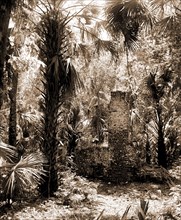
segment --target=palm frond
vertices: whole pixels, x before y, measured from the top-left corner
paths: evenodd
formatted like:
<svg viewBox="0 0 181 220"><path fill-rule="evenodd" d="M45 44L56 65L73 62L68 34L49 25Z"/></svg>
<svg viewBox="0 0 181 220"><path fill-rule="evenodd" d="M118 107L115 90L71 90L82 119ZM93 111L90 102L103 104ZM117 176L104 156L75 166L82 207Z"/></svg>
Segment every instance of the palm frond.
<svg viewBox="0 0 181 220"><path fill-rule="evenodd" d="M171 32L176 33L174 32L181 29L181 21L177 15L175 13L174 15L168 16L163 19L159 22L158 21L158 25L160 29L160 33L164 33L165 35L169 35L173 33Z"/></svg>
<svg viewBox="0 0 181 220"><path fill-rule="evenodd" d="M0 140L0 157L1 157L6 160L6 159L10 160L11 158L15 158L16 156L16 148L13 146L6 144Z"/></svg>
<svg viewBox="0 0 181 220"><path fill-rule="evenodd" d="M84 58L86 64L89 64L91 59L91 53L92 53L91 49L91 45L90 45L83 43L75 43L73 50L73 53L74 55L80 57L78 58L83 57L83 60Z"/></svg>
<svg viewBox="0 0 181 220"><path fill-rule="evenodd" d="M127 220L127 216L130 208L131 206L130 205L128 206L127 207L121 219L122 220Z"/></svg>
<svg viewBox="0 0 181 220"><path fill-rule="evenodd" d="M113 58L117 58L118 56L118 52L116 46L114 42L110 40L104 40L99 37L101 34L100 28L93 28L83 26L77 27L79 26L73 26L77 28L81 31L81 39L84 43L86 40L87 44L85 44L80 43L78 48L81 50L83 55L85 55L85 59L88 55L88 58L90 58L90 51L92 52L90 49L90 48L93 44L95 47L95 51L99 56L100 54L100 52L110 52ZM98 27L99 27L98 23L97 22Z"/></svg>
<svg viewBox="0 0 181 220"><path fill-rule="evenodd" d="M99 216L94 219L95 220L101 220L102 217L105 210L104 208L99 215Z"/></svg>
<svg viewBox="0 0 181 220"><path fill-rule="evenodd" d="M152 16L148 9L143 3L143 2L137 0L123 1L125 0L119 1L114 1L114 0L110 2L112 3L108 8L106 14L107 12L108 27L111 33L115 36L119 35L121 32L124 36L125 40L125 45L129 48L130 48L132 43L138 41L138 34L141 28L145 26L147 28L149 24L152 28L153 20Z"/></svg>
<svg viewBox="0 0 181 220"><path fill-rule="evenodd" d="M67 19L66 20L66 24L67 24L74 18L78 15L80 15L81 12L85 10L83 9L85 9L89 6L91 5L94 0L91 1L80 9L78 12L76 12Z"/></svg>
<svg viewBox="0 0 181 220"><path fill-rule="evenodd" d="M7 168L11 166L11 168L4 183L4 191L6 195L7 196L11 198L13 197L13 192L16 187L21 188L22 191L28 187L29 185L29 187L37 185L42 181L42 177L46 175L46 173L43 169L43 164L47 162L46 161L44 157L39 153L33 153L25 157L22 157L18 163L13 165L13 164L7 164Z"/></svg>
<svg viewBox="0 0 181 220"><path fill-rule="evenodd" d="M82 43L83 42L89 41L93 41L98 39L98 33L96 28L88 27L85 26L81 23L79 23L79 26L75 25L72 26L80 30L80 35Z"/></svg>
<svg viewBox="0 0 181 220"><path fill-rule="evenodd" d="M139 220L143 220L146 219L146 216L148 209L149 202L144 201L146 200L140 199L140 206L138 210L138 216Z"/></svg>
<svg viewBox="0 0 181 220"><path fill-rule="evenodd" d="M102 51L106 51L110 52L112 56L117 58L118 56L118 52L116 47L113 41L105 40L98 39L95 41L95 45L96 51L98 54L99 56L101 50Z"/></svg>

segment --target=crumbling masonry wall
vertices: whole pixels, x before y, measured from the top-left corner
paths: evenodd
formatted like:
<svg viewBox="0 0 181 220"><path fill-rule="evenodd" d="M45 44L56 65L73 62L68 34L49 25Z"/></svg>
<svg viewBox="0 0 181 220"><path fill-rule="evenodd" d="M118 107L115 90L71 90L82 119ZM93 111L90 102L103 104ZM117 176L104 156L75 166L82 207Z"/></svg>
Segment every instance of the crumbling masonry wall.
<svg viewBox="0 0 181 220"><path fill-rule="evenodd" d="M111 93L111 100L109 108L110 112L110 115L108 121L108 143L110 151L111 159L110 169L109 173L109 177L112 182L123 182L132 181L135 175L134 176L135 159L134 159L136 154L135 149L131 146L129 142L130 124L130 118L129 111L130 113L129 100L129 93L127 93L119 91L116 91Z"/></svg>
<svg viewBox="0 0 181 220"><path fill-rule="evenodd" d="M109 111L109 117L107 118L108 124L108 145L104 147L98 144L96 145L92 143L90 147L88 143L86 148L86 143L82 144L80 143L76 150L75 161L76 161L78 173L85 176L90 176L96 178L102 178L102 179L117 183L122 182L129 182L134 180L135 164L135 159L136 154L135 150L130 144L129 138L130 130L129 132L130 124L130 118L129 111L130 113L129 102L129 93L119 91L111 92L111 99L108 111Z"/></svg>

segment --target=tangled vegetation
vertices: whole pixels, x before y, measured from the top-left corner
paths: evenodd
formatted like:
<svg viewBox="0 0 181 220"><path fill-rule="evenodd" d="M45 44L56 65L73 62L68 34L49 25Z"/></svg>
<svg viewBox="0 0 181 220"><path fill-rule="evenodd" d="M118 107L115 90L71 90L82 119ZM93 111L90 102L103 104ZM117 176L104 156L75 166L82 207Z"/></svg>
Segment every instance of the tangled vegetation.
<svg viewBox="0 0 181 220"><path fill-rule="evenodd" d="M106 211L90 208L89 204L94 204L98 198L99 192L93 193L94 183L90 182L90 192L84 191L84 183L89 185L89 181L78 175L94 178L95 184L101 179L105 188L113 175L113 162L119 171L123 173L124 167L120 171L119 162L120 158L133 162L134 166L130 165L132 174L129 178L130 182L151 182L163 184L163 188L157 190L158 201L163 197L158 193L167 185L179 204L180 187L180 176L181 132L180 128L181 97L180 50L181 8L180 1L145 0L95 1L74 1L73 6L70 0L13 0L6 2L0 0L0 17L2 21L0 25L0 173L0 212L3 208L20 219L19 214L15 214L21 198L29 204L34 199L42 204L43 199L48 203L50 198L58 198L61 202L60 206L72 207L75 213L68 214L71 219L81 219L80 213L76 214L75 207L79 208L82 204L88 206L89 211L81 218L96 219L135 219L128 214L131 206L127 204L121 215L106 217ZM126 94L126 102L129 107L128 113L129 121L124 136L128 133L127 144L119 143L117 149L110 148L110 107L112 91L119 91ZM140 219L153 219L149 215L149 200L153 195L143 193L144 197L136 201L141 203L135 218ZM80 183L82 189L67 189L67 181L71 182L66 175L70 175L73 181ZM173 212L167 210L168 218L179 219L179 215L175 208ZM120 156L120 152L127 152L125 157ZM91 194L95 195L96 199L90 200ZM122 161L123 167L128 162ZM66 214L61 217L66 219ZM32 218L36 219L35 214Z"/></svg>

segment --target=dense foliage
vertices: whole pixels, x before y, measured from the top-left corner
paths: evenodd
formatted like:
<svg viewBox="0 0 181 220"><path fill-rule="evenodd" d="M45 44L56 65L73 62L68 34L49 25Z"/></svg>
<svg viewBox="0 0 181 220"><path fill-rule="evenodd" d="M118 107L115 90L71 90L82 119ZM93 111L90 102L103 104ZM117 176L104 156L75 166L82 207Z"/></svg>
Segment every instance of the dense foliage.
<svg viewBox="0 0 181 220"><path fill-rule="evenodd" d="M124 0L118 1L112 0L104 4L104 16L100 11L100 7L95 5L94 1L89 3L77 1L71 7L69 1L63 0L34 1L29 6L26 1L19 1L12 14L15 1L10 1L5 14L4 5L0 0L0 11L4 10L0 15L5 21L0 29L0 46L1 50L0 59L0 127L2 142L0 142L1 175L2 179L1 186L5 187L2 193L9 203L15 196L14 192L21 188L26 191L39 187L41 195L47 197L53 196L59 186L59 178L62 165L77 166L69 159L75 156L77 147L84 149L90 147L100 147L107 144L107 120L109 116L108 108L111 90L119 90L131 93L130 104L130 135L131 145L137 149L138 169L143 165L158 165L167 169L180 155L181 150L180 111L181 107L180 54L180 40L181 18L179 1L164 1L154 0L150 1ZM8 30L9 16L15 24Z"/></svg>

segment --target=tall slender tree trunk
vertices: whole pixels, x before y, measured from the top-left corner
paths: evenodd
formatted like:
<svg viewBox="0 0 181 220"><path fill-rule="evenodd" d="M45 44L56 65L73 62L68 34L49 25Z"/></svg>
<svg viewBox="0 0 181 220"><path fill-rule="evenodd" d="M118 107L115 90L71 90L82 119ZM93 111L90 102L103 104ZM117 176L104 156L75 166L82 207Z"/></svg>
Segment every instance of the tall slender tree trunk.
<svg viewBox="0 0 181 220"><path fill-rule="evenodd" d="M9 90L10 103L10 107L9 124L9 144L13 146L16 146L16 99L17 93L18 79L18 75L16 71L17 70L13 70L12 66L9 71L11 71L12 79L12 87L10 91Z"/></svg>
<svg viewBox="0 0 181 220"><path fill-rule="evenodd" d="M7 50L8 32L8 28L11 12L13 4L16 1L14 0L0 0L0 110L3 103L3 91L4 87L3 83L4 71L4 66Z"/></svg>
<svg viewBox="0 0 181 220"><path fill-rule="evenodd" d="M147 135L146 148L146 162L147 164L151 164L151 155L150 144L148 134L145 135Z"/></svg>
<svg viewBox="0 0 181 220"><path fill-rule="evenodd" d="M163 124L161 116L161 107L159 103L157 103L157 108L158 124L158 140L157 144L158 148L158 164L163 167L166 168L167 168L167 157L166 148L165 144L164 139Z"/></svg>

